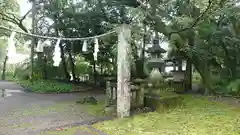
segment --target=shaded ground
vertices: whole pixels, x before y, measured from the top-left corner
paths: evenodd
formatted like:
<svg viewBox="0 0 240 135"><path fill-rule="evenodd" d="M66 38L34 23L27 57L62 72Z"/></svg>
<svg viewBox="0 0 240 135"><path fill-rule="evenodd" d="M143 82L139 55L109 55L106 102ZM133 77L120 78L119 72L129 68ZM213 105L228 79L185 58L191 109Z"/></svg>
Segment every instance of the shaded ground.
<svg viewBox="0 0 240 135"><path fill-rule="evenodd" d="M207 98L211 101L214 101L227 104L230 105L235 106L240 108L240 99L239 98L225 97L209 97Z"/></svg>
<svg viewBox="0 0 240 135"><path fill-rule="evenodd" d="M81 105L75 104L76 100L77 100L81 97L89 95L89 93L85 93L77 94L78 93L70 94L44 94L26 93L22 91L23 89L18 85L12 82L0 81L0 89L4 89L8 96L6 97L0 97L0 135L34 135L40 133L40 132L49 128L53 128L62 126L74 123L78 123L95 119L95 117L87 113L85 108ZM97 93L97 99L104 97L98 94ZM86 133L78 135L87 135Z"/></svg>

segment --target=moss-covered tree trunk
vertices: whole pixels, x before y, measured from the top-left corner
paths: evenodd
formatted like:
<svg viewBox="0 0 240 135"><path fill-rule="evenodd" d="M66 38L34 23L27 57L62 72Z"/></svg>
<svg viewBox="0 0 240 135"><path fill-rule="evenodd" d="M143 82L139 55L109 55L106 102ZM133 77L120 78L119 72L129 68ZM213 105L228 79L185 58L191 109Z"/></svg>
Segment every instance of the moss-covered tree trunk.
<svg viewBox="0 0 240 135"><path fill-rule="evenodd" d="M5 74L6 70L6 66L8 58L8 56L5 56L4 62L3 63L3 67L1 79L4 80L5 80L6 76Z"/></svg>
<svg viewBox="0 0 240 135"><path fill-rule="evenodd" d="M47 56L44 55L43 58L43 77L44 79L48 79L47 65Z"/></svg>
<svg viewBox="0 0 240 135"><path fill-rule="evenodd" d="M94 59L93 64L93 73L94 83L96 86L97 82L97 76L96 65L96 61Z"/></svg>
<svg viewBox="0 0 240 135"><path fill-rule="evenodd" d="M198 68L197 69L201 76L204 84L205 84L205 89L204 94L207 95L211 94L213 93L212 88L212 86L211 73L207 65L204 64L202 65Z"/></svg>
<svg viewBox="0 0 240 135"><path fill-rule="evenodd" d="M186 89L187 91L192 90L192 61L190 57L187 58L186 69L185 77L186 79ZM193 47L195 42L194 41L195 32L193 30L188 36L188 44L191 49Z"/></svg>
<svg viewBox="0 0 240 135"><path fill-rule="evenodd" d="M205 62L207 61L201 60L197 57L194 57L193 62L194 66L199 73L202 79L204 86L205 84L205 89L204 94L207 95L211 94L213 93L212 88L211 72L209 67L207 63Z"/></svg>
<svg viewBox="0 0 240 135"><path fill-rule="evenodd" d="M185 76L186 80L186 88L185 86L186 90L184 91L190 91L192 88L192 63L190 59L188 58L187 57L186 70Z"/></svg>
<svg viewBox="0 0 240 135"><path fill-rule="evenodd" d="M71 49L70 48L66 49L68 50L68 52L70 63L71 69L73 80L73 82L76 82L77 78L76 77L75 70L75 66L73 58L71 51Z"/></svg>
<svg viewBox="0 0 240 135"><path fill-rule="evenodd" d="M117 64L118 68L117 75L117 113L118 117L122 118L125 117L130 116L130 111L131 95L130 90L131 90L130 86L131 68L131 47L130 43L131 37L131 31L128 25L122 25L119 30L118 41L119 39L118 47L118 51Z"/></svg>
<svg viewBox="0 0 240 135"><path fill-rule="evenodd" d="M32 34L36 34L36 27L37 23L36 18L37 11L36 6L36 0L32 0ZM34 37L32 37L31 50L31 57L30 55L31 61L31 81L32 81L34 73L34 48L37 44L36 38Z"/></svg>
<svg viewBox="0 0 240 135"><path fill-rule="evenodd" d="M38 63L37 62L39 69L39 74L40 72L42 76L42 80L43 79L47 78L45 76L45 71L44 67L45 69L44 62L44 53L43 52L39 52L37 53Z"/></svg>
<svg viewBox="0 0 240 135"><path fill-rule="evenodd" d="M61 43L59 44L61 56L62 67L65 75L65 78L69 81L71 77L70 76L68 71L67 66L65 59L65 57L64 48L62 44Z"/></svg>
<svg viewBox="0 0 240 135"><path fill-rule="evenodd" d="M144 71L145 54L146 39L148 37L145 35L147 31L146 25L144 22L144 33L143 40L143 44L140 56L140 59L136 61L136 68L138 77L143 79L144 77L145 79L146 75Z"/></svg>
<svg viewBox="0 0 240 135"><path fill-rule="evenodd" d="M60 42L59 45L60 50L60 54L62 65L63 71L65 75L65 80L66 78L69 82L71 77L70 75L67 68L67 64L65 58L65 53L63 44ZM59 34L58 29L55 29L56 31L57 36L59 36Z"/></svg>

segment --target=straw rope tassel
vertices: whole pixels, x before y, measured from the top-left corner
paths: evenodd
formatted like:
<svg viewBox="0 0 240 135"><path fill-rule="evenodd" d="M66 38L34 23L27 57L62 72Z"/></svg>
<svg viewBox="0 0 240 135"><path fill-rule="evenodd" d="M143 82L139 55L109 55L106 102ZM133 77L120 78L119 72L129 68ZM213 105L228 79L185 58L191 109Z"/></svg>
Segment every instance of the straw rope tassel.
<svg viewBox="0 0 240 135"><path fill-rule="evenodd" d="M14 44L15 44L14 41L14 39L16 32L12 32L10 38L8 40L7 54L8 57L10 57L16 54L16 48Z"/></svg>
<svg viewBox="0 0 240 135"><path fill-rule="evenodd" d="M60 49L59 45L61 41L61 39L58 39L56 45L55 44L54 54L53 61L54 59L54 64L52 65L56 66L60 66L59 65L61 61L61 58Z"/></svg>
<svg viewBox="0 0 240 135"><path fill-rule="evenodd" d="M97 38L95 38L95 42L94 51L93 57L94 55L94 60L97 61L97 58L99 50L99 43Z"/></svg>
<svg viewBox="0 0 240 135"><path fill-rule="evenodd" d="M38 52L43 52L43 42L39 41L38 42L36 50Z"/></svg>
<svg viewBox="0 0 240 135"><path fill-rule="evenodd" d="M87 46L87 41L85 39L82 47L82 51L85 52L87 52L88 51Z"/></svg>

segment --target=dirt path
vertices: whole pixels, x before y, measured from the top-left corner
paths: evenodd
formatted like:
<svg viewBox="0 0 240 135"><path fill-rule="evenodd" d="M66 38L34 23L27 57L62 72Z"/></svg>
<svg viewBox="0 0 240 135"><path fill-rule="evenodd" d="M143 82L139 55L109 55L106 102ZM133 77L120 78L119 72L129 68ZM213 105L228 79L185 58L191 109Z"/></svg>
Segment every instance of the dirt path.
<svg viewBox="0 0 240 135"><path fill-rule="evenodd" d="M23 89L18 85L12 82L0 81L0 90L5 89L7 97L0 97L0 135L35 135L44 130L51 128L59 127L70 124L75 123L87 121L91 120L96 118L86 113L86 112L84 107L75 103L78 98L88 95L87 93L76 94L52 94L48 95L42 94L26 93L22 91ZM98 94L97 98L102 98Z"/></svg>
<svg viewBox="0 0 240 135"><path fill-rule="evenodd" d="M240 108L240 99L239 98L227 97L209 97L209 101L210 100L214 101L219 102L230 105L235 106Z"/></svg>
<svg viewBox="0 0 240 135"><path fill-rule="evenodd" d="M240 109L240 98L229 97L215 96L205 96L198 94L194 94L194 96L198 97L202 97L206 98L211 101L216 102L227 104L232 106L239 107Z"/></svg>

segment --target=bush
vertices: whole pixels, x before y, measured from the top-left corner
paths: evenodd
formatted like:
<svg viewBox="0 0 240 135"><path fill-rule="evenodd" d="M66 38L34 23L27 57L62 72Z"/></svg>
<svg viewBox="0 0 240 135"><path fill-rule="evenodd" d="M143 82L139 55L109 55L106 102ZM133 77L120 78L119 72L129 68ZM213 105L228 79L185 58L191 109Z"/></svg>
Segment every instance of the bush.
<svg viewBox="0 0 240 135"><path fill-rule="evenodd" d="M228 81L222 78L221 76L217 75L212 75L212 81L213 89L215 93L223 94L227 93L227 89L226 86L228 85Z"/></svg>
<svg viewBox="0 0 240 135"><path fill-rule="evenodd" d="M85 74L89 74L91 71L92 70L90 65L85 59L83 56L77 56L75 62L76 60L75 72L77 76L84 75Z"/></svg>
<svg viewBox="0 0 240 135"><path fill-rule="evenodd" d="M42 93L67 93L72 91L72 85L70 84L61 83L54 81L48 81L42 80L30 82L31 81L25 80L27 81L19 81L18 83L24 87L25 88L33 92Z"/></svg>
<svg viewBox="0 0 240 135"><path fill-rule="evenodd" d="M5 80L10 80L8 81L14 80L14 73L10 72L5 72ZM2 76L2 72L1 70L0 77L3 77ZM1 78L1 79L2 79L3 78Z"/></svg>
<svg viewBox="0 0 240 135"><path fill-rule="evenodd" d="M228 86L227 87L228 93L232 95L239 96L240 96L240 79L237 79L237 80L230 82Z"/></svg>
<svg viewBox="0 0 240 135"><path fill-rule="evenodd" d="M192 83L197 84L202 84L202 80L201 76L198 72L194 72L192 76Z"/></svg>

